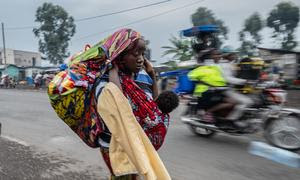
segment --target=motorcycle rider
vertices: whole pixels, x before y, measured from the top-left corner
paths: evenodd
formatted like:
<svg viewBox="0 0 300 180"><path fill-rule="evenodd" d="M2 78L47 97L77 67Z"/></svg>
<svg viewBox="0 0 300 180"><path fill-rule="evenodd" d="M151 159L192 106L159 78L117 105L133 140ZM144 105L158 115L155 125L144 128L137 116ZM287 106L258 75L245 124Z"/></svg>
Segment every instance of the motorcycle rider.
<svg viewBox="0 0 300 180"><path fill-rule="evenodd" d="M220 62L219 65L221 68L223 75L223 76L228 84L237 86L238 85L244 85L248 82L247 81L246 79L242 79L235 77L235 68L234 63L237 59L237 51L234 51L232 47L229 46L225 46L222 50L223 54L223 58ZM232 99L237 103L236 105L227 118L228 120L232 120L234 121L239 119L243 114L245 108L251 106L254 102L248 97L239 93L238 92L231 89L230 89L225 92L226 96L230 97ZM241 122L239 122L240 124L238 125L242 126Z"/></svg>
<svg viewBox="0 0 300 180"><path fill-rule="evenodd" d="M194 95L198 97L198 108L204 109L206 110L202 120L212 123L215 121L213 115L214 113L219 112L223 110L227 110L235 106L235 102L233 101L224 94L227 88L227 84L224 78L221 70L217 63L218 63L221 58L221 54L218 50L214 48L204 50L200 51L197 58L198 62L202 63L202 65L188 73L188 77L193 81L196 82L196 86L194 90Z"/></svg>

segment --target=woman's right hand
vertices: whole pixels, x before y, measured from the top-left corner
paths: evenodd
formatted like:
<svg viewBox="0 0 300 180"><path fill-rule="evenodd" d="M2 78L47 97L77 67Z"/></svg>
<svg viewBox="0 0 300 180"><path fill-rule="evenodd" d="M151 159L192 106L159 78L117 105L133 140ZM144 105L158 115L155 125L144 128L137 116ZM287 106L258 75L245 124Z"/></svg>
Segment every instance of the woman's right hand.
<svg viewBox="0 0 300 180"><path fill-rule="evenodd" d="M148 75L152 77L150 78L155 78L155 74L156 76L154 68L150 61L148 59L144 58L144 68Z"/></svg>

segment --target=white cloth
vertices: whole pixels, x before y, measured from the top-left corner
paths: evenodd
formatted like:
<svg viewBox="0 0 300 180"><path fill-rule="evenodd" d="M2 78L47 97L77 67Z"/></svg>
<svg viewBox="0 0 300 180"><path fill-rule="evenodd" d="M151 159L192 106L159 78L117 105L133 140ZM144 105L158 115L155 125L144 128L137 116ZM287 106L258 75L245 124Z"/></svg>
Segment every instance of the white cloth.
<svg viewBox="0 0 300 180"><path fill-rule="evenodd" d="M227 119L232 120L237 120L243 115L245 108L249 107L250 106L254 103L252 100L252 99L245 95L239 93L232 90L229 90L225 92L225 95L230 98L237 102L237 104L227 118Z"/></svg>
<svg viewBox="0 0 300 180"><path fill-rule="evenodd" d="M40 82L43 77L44 76L38 73L35 77L34 80L35 83L40 83Z"/></svg>
<svg viewBox="0 0 300 180"><path fill-rule="evenodd" d="M222 71L223 75L223 76L227 82L229 84L238 85L242 85L246 83L246 80L244 79L239 78L235 77L235 73L234 64L229 62L228 60L222 60L219 64L220 67Z"/></svg>
<svg viewBox="0 0 300 180"><path fill-rule="evenodd" d="M251 99L245 95L239 93L234 91L235 90L230 90L225 92L226 96L232 99L237 102L233 110L227 118L231 120L237 120L241 117L243 113L245 108L251 106L253 103L252 99ZM227 60L222 60L221 62L220 60L219 67L220 67L224 78L228 84L237 85L241 85L245 84L247 80L235 77L235 73L234 64L230 62Z"/></svg>

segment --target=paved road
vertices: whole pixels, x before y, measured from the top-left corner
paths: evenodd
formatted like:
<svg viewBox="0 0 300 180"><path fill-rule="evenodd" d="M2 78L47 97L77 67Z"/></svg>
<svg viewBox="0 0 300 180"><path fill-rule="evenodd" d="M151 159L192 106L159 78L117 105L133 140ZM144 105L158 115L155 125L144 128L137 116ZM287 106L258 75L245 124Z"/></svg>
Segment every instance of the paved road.
<svg viewBox="0 0 300 180"><path fill-rule="evenodd" d="M2 138L0 138L0 180L13 179L106 179L107 175L107 170L102 161L97 149L91 149L82 143L79 138L60 121L52 110L48 102L47 95L43 92L39 92L15 90L6 90L0 89L0 122L2 122ZM179 120L179 115L183 108L181 105L172 115L172 123L164 146L159 152L171 175L176 180L196 180L200 179L213 180L267 180L271 179L282 180L296 180L300 179L300 173L299 169L288 167L247 153L247 149L250 141L259 139L260 136L236 137L219 134L211 139L203 139L193 135L189 131ZM293 96L300 93L298 90ZM294 106L299 104L293 103Z"/></svg>
<svg viewBox="0 0 300 180"><path fill-rule="evenodd" d="M0 179L7 179L14 180L23 179L29 180L52 179L66 179L71 180L92 179L97 176L91 171L84 169L78 170L79 165L75 166L73 165L79 162L75 160L58 154L52 154L40 151L36 151L31 147L14 142L3 137L0 141Z"/></svg>

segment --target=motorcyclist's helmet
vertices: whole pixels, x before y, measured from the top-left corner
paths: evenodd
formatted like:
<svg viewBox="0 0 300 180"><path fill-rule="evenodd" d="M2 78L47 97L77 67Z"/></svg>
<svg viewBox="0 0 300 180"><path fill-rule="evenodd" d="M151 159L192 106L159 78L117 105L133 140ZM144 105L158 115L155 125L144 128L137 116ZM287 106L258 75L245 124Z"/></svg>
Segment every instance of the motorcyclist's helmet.
<svg viewBox="0 0 300 180"><path fill-rule="evenodd" d="M228 55L236 53L238 53L237 49L236 51L232 46L224 46L221 50L221 51L223 54L224 55Z"/></svg>

